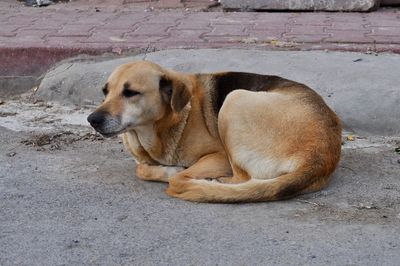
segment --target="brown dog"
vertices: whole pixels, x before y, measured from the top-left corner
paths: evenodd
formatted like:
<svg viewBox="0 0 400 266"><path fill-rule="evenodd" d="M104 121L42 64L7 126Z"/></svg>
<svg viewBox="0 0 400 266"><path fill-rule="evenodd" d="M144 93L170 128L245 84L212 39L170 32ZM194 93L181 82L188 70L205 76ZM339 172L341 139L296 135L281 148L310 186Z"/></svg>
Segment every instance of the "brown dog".
<svg viewBox="0 0 400 266"><path fill-rule="evenodd" d="M120 66L112 73L103 89L106 98L100 107L87 118L90 124L105 137L123 133L123 142L137 162L136 175L143 180L170 182L166 193L172 196L192 201L205 202L228 202L263 201L285 199L303 193L320 190L328 181L340 158L341 146L341 125L339 119L316 92L302 84L274 76L232 72L205 74L184 74L165 69L151 62L139 61Z"/></svg>

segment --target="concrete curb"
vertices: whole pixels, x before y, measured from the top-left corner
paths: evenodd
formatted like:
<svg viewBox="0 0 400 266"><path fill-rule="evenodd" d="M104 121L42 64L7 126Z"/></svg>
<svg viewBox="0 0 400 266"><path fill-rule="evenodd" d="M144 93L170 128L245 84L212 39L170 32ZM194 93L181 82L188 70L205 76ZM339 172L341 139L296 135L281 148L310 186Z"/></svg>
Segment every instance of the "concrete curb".
<svg viewBox="0 0 400 266"><path fill-rule="evenodd" d="M339 0L322 0L318 1L300 0L285 0L287 1L279 0L221 0L222 5L225 10L280 10L297 10L320 11L336 11L365 12L377 9L379 6L380 0L345 0L347 1Z"/></svg>
<svg viewBox="0 0 400 266"><path fill-rule="evenodd" d="M107 57L111 56L116 57L112 52L111 47L110 49L104 48L77 48L33 47L27 48L21 47L19 48L0 48L0 97L10 97L27 91L39 83L41 76L53 66L71 58L78 56L83 59L93 56L98 56ZM146 50L144 49L132 49L126 52L127 55L134 55Z"/></svg>
<svg viewBox="0 0 400 266"><path fill-rule="evenodd" d="M396 135L400 133L400 78L397 71L400 64L400 55L384 54L377 56L358 53L323 52L278 52L251 50L236 50L206 49L204 50L169 50L129 57L99 62L93 61L71 62L60 65L46 74L38 90L37 95L40 99L80 105L97 105L102 99L101 88L110 73L117 66L128 61L143 59L156 62L166 67L186 72L207 72L233 70L278 75L307 84L321 94L330 106L338 113L347 129L361 134Z"/></svg>

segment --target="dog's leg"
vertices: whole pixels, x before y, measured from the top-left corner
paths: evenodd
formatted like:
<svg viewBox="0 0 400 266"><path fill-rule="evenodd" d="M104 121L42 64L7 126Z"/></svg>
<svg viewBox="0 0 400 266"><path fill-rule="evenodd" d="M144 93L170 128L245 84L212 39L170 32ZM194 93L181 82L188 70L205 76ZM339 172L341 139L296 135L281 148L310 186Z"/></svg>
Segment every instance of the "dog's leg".
<svg viewBox="0 0 400 266"><path fill-rule="evenodd" d="M177 173L182 171L186 168L183 167L175 166L151 165L142 163L136 166L136 175L139 179L149 181L169 182L168 181L169 177L176 175Z"/></svg>
<svg viewBox="0 0 400 266"><path fill-rule="evenodd" d="M190 167L183 171L178 173L170 178L169 181L170 185L166 192L172 196L176 196L182 191L187 190L183 187L189 184L188 180L199 179L215 179L220 182L232 183L243 182L243 180L237 180L232 177L232 171L231 166L228 159L225 154L219 153L213 153L215 154L210 154L203 157L200 160ZM213 182L209 181L203 180L206 182Z"/></svg>
<svg viewBox="0 0 400 266"><path fill-rule="evenodd" d="M182 175L186 175L191 178L198 179L216 179L231 176L232 172L230 164L228 159L224 153L213 153L202 157L202 158L193 165L184 171L178 174Z"/></svg>

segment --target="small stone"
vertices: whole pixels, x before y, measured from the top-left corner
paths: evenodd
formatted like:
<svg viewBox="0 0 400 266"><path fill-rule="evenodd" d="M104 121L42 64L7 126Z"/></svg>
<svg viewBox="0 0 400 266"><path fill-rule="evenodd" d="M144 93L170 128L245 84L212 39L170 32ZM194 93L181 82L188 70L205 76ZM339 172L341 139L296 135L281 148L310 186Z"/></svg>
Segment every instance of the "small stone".
<svg viewBox="0 0 400 266"><path fill-rule="evenodd" d="M16 154L16 152L12 152L5 154L9 157L14 157Z"/></svg>
<svg viewBox="0 0 400 266"><path fill-rule="evenodd" d="M40 7L41 6L47 6L53 3L51 2L53 1L47 0L26 0L25 3L26 6Z"/></svg>
<svg viewBox="0 0 400 266"><path fill-rule="evenodd" d="M122 215L118 217L117 216L117 220L121 222L129 217L127 216L129 215Z"/></svg>
<svg viewBox="0 0 400 266"><path fill-rule="evenodd" d="M121 55L123 51L122 50L122 49L118 47L114 47L112 50L112 52L117 54L120 55Z"/></svg>

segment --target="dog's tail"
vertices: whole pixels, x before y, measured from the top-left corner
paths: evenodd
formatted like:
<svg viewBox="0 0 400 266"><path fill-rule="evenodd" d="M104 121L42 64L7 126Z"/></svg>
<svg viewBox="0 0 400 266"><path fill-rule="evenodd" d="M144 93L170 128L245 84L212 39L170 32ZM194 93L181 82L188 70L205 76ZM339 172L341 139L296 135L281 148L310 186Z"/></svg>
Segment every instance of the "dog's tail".
<svg viewBox="0 0 400 266"><path fill-rule="evenodd" d="M227 184L214 181L209 181L202 179L190 179L188 178L171 180L167 193L172 196L191 201L200 202L242 202L271 201L285 199L295 196L301 193L314 191L318 190L328 182L329 178L328 176L317 178L308 172L302 172L296 171L291 173L285 174L273 179L262 180L258 179L251 179L247 182L236 184Z"/></svg>

